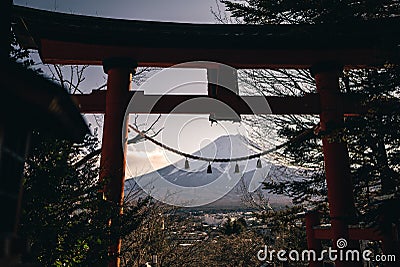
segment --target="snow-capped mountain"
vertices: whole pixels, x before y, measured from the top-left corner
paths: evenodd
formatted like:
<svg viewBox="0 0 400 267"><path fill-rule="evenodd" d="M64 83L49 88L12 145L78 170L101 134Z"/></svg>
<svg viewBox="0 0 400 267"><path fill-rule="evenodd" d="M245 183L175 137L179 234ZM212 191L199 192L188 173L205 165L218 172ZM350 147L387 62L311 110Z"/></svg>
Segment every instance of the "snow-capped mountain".
<svg viewBox="0 0 400 267"><path fill-rule="evenodd" d="M279 166L274 165L261 158L262 168L257 168L257 158L245 161L233 162L211 162L212 173L207 173L208 162L193 160L189 160L190 168L185 170L185 158L179 161L156 171L137 177L133 177L125 182L125 191L129 191L133 187L138 186L148 194L161 201L175 205L189 207L207 206L220 207L233 207L244 206L242 201L245 189L251 193L260 192L267 198L272 205L285 205L291 203L290 199L286 197L270 194L263 190L261 184L266 178L268 174L276 175L282 175L281 172L278 173ZM250 155L260 152L259 148L242 136L238 135L229 135L220 137L198 151L194 155L213 158L232 158ZM235 172L235 165L239 164L239 173Z"/></svg>

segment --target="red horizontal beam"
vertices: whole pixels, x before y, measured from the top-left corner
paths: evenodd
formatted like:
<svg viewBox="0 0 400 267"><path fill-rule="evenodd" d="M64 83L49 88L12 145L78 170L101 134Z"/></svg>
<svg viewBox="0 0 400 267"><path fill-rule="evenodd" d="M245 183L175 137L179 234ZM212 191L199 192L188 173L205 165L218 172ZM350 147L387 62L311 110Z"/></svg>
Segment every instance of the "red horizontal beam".
<svg viewBox="0 0 400 267"><path fill-rule="evenodd" d="M349 228L349 238L352 240L372 240L377 241L382 240L382 236L376 229L372 228ZM313 230L314 234L314 238L323 240L327 240L332 239L332 232L330 228L314 228Z"/></svg>
<svg viewBox="0 0 400 267"><path fill-rule="evenodd" d="M102 60L107 58L118 57L124 57L136 59L140 67L169 67L183 62L202 61L209 61L222 63L240 69L247 69L262 68L277 69L281 68L288 69L307 69L316 63L324 61L345 62L345 68L365 68L369 66L379 65L383 63L383 52L373 48L361 49L327 49L323 50L313 49L298 49L294 50L274 49L259 49L245 50L238 48L214 48L216 49L162 47L156 48L132 46L101 45L42 39L40 41L40 56L43 62L48 64L85 65L102 65ZM396 52L390 57L394 58Z"/></svg>
<svg viewBox="0 0 400 267"><path fill-rule="evenodd" d="M128 20L104 18L60 13L17 6L14 6L12 16L13 28L22 47L40 50L41 60L46 63L99 65L105 59L113 57L128 57L136 60L140 66L166 67L180 63L191 61L213 61L226 64L236 68L307 68L322 61L334 61L346 68L359 68L381 66L386 62L400 63L400 35L399 18L381 19L350 23L323 24L269 25L219 24L197 24Z"/></svg>
<svg viewBox="0 0 400 267"><path fill-rule="evenodd" d="M238 114L316 114L320 113L319 94L309 94L301 97L253 96L233 96L226 93L217 99L226 104ZM175 113L184 114L208 114L214 112L213 106L209 104L201 105L201 101L211 99L206 95L146 95L141 91L131 91L130 94L136 98L134 100L136 104L132 106L131 113L138 113L171 114ZM73 95L73 98L80 109L81 113L104 113L105 109L106 90L100 90L94 91L90 94ZM361 105L360 97L352 95L342 95L343 108L346 114L365 114L369 108ZM197 100L200 105L191 105L191 103L196 103ZM125 100L130 102L130 97Z"/></svg>

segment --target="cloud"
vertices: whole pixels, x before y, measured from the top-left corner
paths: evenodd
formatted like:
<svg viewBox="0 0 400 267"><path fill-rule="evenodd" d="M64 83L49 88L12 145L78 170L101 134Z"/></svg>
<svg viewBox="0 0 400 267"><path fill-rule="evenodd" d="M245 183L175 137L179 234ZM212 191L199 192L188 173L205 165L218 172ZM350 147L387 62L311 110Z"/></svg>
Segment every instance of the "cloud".
<svg viewBox="0 0 400 267"><path fill-rule="evenodd" d="M157 148L154 150L149 152L145 151L136 150L134 149L127 152L127 170L126 172L128 177L133 177L142 175L151 172L169 165L171 163L166 159L162 150Z"/></svg>

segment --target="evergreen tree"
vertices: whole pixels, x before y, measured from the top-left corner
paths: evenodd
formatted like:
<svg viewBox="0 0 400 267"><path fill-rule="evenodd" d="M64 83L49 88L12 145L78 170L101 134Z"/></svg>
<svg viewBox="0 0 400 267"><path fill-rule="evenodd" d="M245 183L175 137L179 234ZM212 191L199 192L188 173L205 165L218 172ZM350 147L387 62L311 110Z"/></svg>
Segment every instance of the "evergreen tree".
<svg viewBox="0 0 400 267"><path fill-rule="evenodd" d="M93 157L78 167L74 165L82 158L96 150L98 146L97 138L89 135L82 144L74 144L70 142L46 138L35 132L32 139L32 149L25 172L23 211L21 222L21 235L29 239L32 247L29 262L39 262L42 266L105 266L108 261L108 247L117 237L110 235L110 230L107 225L107 218L115 217L117 207L101 198L99 192L103 187L98 178L98 157ZM121 220L119 233L122 237L128 235L139 226L145 215L142 211L148 204L148 199L143 199L133 203L125 203L124 208L124 214Z"/></svg>
<svg viewBox="0 0 400 267"><path fill-rule="evenodd" d="M231 218L227 218L229 219L223 224L222 229L224 234L226 235L230 235L237 234L235 235L242 233L246 230L247 224L244 218L240 218L236 220L232 220Z"/></svg>
<svg viewBox="0 0 400 267"><path fill-rule="evenodd" d="M258 0L235 1L223 0L221 1L226 7L227 11L231 12L233 17L241 19L244 23L251 24L288 24L311 23L311 24L320 23L352 22L376 18L381 18L397 16L400 14L400 9L398 1L394 0L382 0L378 1L370 0L364 0L360 1L352 0L334 0L330 1L320 0L301 1L297 0L284 0L280 1Z"/></svg>
<svg viewBox="0 0 400 267"><path fill-rule="evenodd" d="M143 211L149 204L148 198L124 204L124 215L119 218L121 227L116 233L110 233L107 221L117 213L115 205L102 199L99 193L103 188L103 183L99 182L99 142L96 135L86 137L84 141L79 144L64 140L55 139L48 134L44 135L36 131L31 134L29 155L25 165L23 190L22 211L19 227L19 236L28 240L31 247L31 252L24 256L24 261L42 266L106 266L109 261L108 252L108 246L118 238L112 234L127 236L138 227L145 216ZM14 35L12 34L10 58L28 68L33 67L34 63L29 55L29 51L20 47ZM38 73L42 73L41 69L34 69Z"/></svg>
<svg viewBox="0 0 400 267"><path fill-rule="evenodd" d="M388 113L387 105L377 105L378 102L398 102L400 86L400 69L398 65L387 64L378 68L346 71L341 79L342 92L356 93L362 96L365 104L375 104L375 108L366 115L346 118L344 127L336 130L332 138L345 138L348 143L354 191L359 220L364 221L376 222L382 209L388 209L378 205L372 205L383 198L391 198L392 207L398 207L398 200L400 176L399 159L399 113L398 104ZM400 15L400 3L394 0L374 1L354 1L348 0L326 1L283 1L250 0L241 2L231 1L221 1L234 18L250 24L347 23L366 20L387 18ZM284 194L293 198L295 204L314 205L326 211L327 193L320 136L315 137L290 146L276 156L287 164L303 168L299 172L306 179L289 181L283 181L277 177L271 177L273 181L265 183L265 187L273 193ZM315 91L315 84L309 73L303 70L263 70L259 71L244 71L242 77L244 83L265 94L282 96L289 95L299 96ZM251 125L265 131L264 125L273 124L272 128L276 128L279 138L290 139L319 122L317 116L295 116L291 115L278 118L260 118L250 121ZM399 222L398 214L391 217L392 222ZM263 141L265 133L257 136ZM385 109L385 116L380 112Z"/></svg>

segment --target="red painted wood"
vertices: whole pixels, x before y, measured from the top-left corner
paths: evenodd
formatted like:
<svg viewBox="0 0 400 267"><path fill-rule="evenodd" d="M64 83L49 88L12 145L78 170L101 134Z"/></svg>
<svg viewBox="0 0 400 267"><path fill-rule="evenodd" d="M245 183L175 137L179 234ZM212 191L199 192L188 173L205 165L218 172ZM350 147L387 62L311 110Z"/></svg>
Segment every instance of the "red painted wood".
<svg viewBox="0 0 400 267"><path fill-rule="evenodd" d="M287 97L267 96L265 98L270 107L272 114L320 114L320 109L319 94L310 94L299 97ZM206 95L146 95L141 91L130 91L128 96L124 100L129 103L130 98L135 94L136 101L143 102L158 102L152 109L150 113L159 114L172 114L177 112L174 108L187 101L197 98L209 97ZM105 113L106 91L102 90L100 91L94 91L90 94L78 94L72 96L82 113ZM247 115L250 114L268 114L251 109L246 103L265 103L264 96L220 97L217 98L228 105L239 114ZM356 95L346 95L342 94L341 99L344 111L346 116L355 116L368 112L369 106L361 106L362 98ZM211 111L205 105L204 110L196 111L189 109L185 112L179 111L179 113L196 114L209 114ZM390 112L400 105L399 103L391 102L388 101L385 105L385 111ZM132 107L134 113L149 113L147 109L140 109L140 107Z"/></svg>
<svg viewBox="0 0 400 267"><path fill-rule="evenodd" d="M316 236L314 232L314 227L320 224L320 215L317 211L307 212L305 218L306 226L307 246L309 250L315 250L318 256L322 250L322 246L321 242ZM319 261L310 261L309 263L309 267L321 267L323 266L323 262Z"/></svg>
<svg viewBox="0 0 400 267"><path fill-rule="evenodd" d="M123 57L136 58L140 67L169 67L180 63L194 61L211 61L225 64L240 69L251 69L262 68L277 69L281 68L298 69L309 69L312 65L322 61L334 61L343 63L346 68L364 68L378 64L383 64L383 58L380 56L381 52L373 48L361 49L325 49L321 50L305 49L302 48L290 50L272 48L266 49L251 49L245 50L238 48L201 48L179 47L159 47L155 48L125 45L108 45L79 43L63 41L40 39L40 55L43 62L48 64L95 65L101 65L104 58L113 57Z"/></svg>
<svg viewBox="0 0 400 267"><path fill-rule="evenodd" d="M122 207L124 195L124 184L125 176L126 156L123 145L123 122L124 122L126 99L129 91L131 78L131 72L129 68L111 68L108 72L105 113L104 121L101 158L100 167L100 181L105 183L103 191L104 197L119 209L118 213L122 215ZM109 250L111 256L111 260L108 267L118 267L120 263L119 255L121 247L121 239L117 238L114 244L110 246ZM109 224L112 229L118 228L117 221L118 214L114 214L112 219L110 219ZM124 133L126 137L128 132L125 129Z"/></svg>
<svg viewBox="0 0 400 267"><path fill-rule="evenodd" d="M366 240L377 241L382 240L383 237L379 233L376 229L372 228L349 228L349 239L352 240ZM316 239L327 240L332 239L332 230L329 228L317 228L319 227L313 229L315 230L313 231L315 240Z"/></svg>
<svg viewBox="0 0 400 267"><path fill-rule="evenodd" d="M328 192L328 198L332 229L332 238L333 246L336 247L337 240L342 238L349 240L348 222L354 217L354 201L353 197L347 146L345 141L336 136L329 135L322 138L326 177ZM327 131L343 124L343 118L344 114L340 95L339 78L340 72L337 67L333 66L329 69L325 66L321 65L321 69L314 71L317 90L320 96L321 105L320 124L320 131ZM356 266L354 263L336 260L335 263L337 267L350 266Z"/></svg>
<svg viewBox="0 0 400 267"><path fill-rule="evenodd" d="M212 61L226 64L236 68L308 68L322 61L334 61L348 68L360 68L381 66L387 62L396 64L400 62L399 44L400 38L399 18L380 19L350 23L323 24L269 25L219 24L196 24L114 19L59 13L18 6L14 6L12 14L13 28L21 44L26 48L39 50L44 63L101 65L104 59L114 57L125 57L134 58L140 66L165 67L189 61Z"/></svg>

